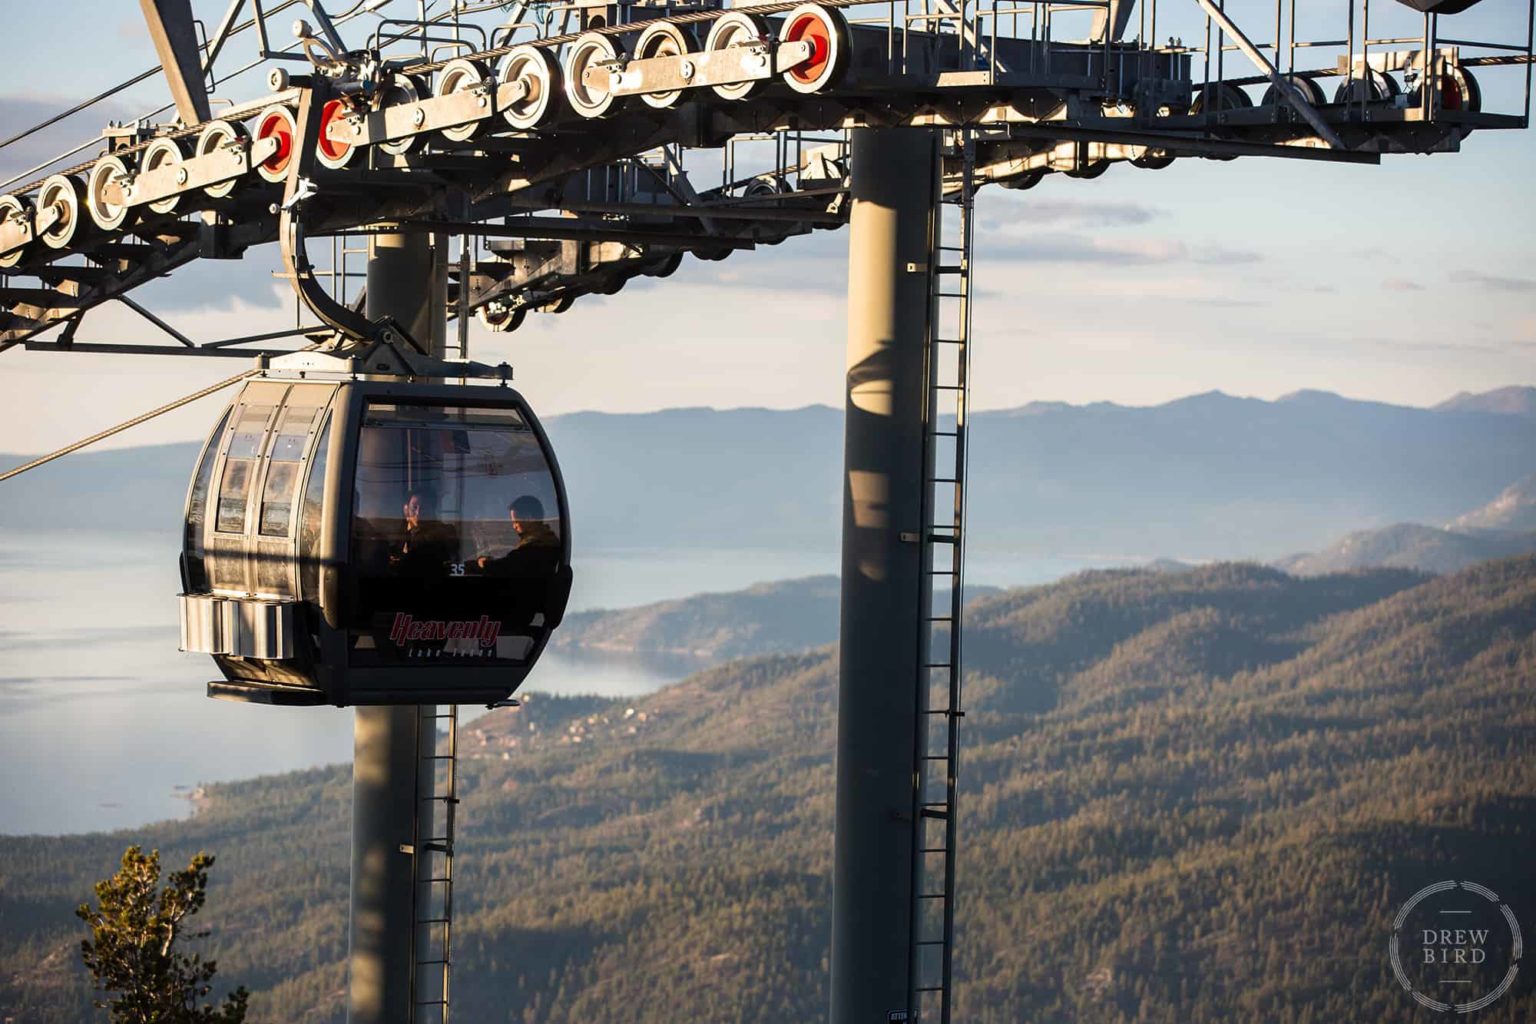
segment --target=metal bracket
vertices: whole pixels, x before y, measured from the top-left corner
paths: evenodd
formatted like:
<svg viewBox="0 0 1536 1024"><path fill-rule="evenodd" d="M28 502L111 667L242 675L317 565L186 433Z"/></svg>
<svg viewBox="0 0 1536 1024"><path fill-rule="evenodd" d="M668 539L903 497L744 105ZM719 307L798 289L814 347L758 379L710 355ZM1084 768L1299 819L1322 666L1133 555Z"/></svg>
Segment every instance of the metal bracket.
<svg viewBox="0 0 1536 1024"><path fill-rule="evenodd" d="M122 202L131 206L143 205L241 177L277 152L279 142L275 137L253 140L249 144L237 143L184 161L175 165L139 173L120 189Z"/></svg>
<svg viewBox="0 0 1536 1024"><path fill-rule="evenodd" d="M279 240L285 268L299 297L322 322L337 332L336 349L359 348L370 353L382 343L399 351L402 345L423 352L398 323L386 318L376 322L336 301L318 281L306 251L302 215L307 204L316 194L311 175L315 161L323 108L330 95L330 86L324 79L318 78L300 94L295 137L296 150L286 180L283 200L279 206Z"/></svg>
<svg viewBox="0 0 1536 1024"><path fill-rule="evenodd" d="M462 125L489 118L524 98L528 90L525 82L500 83L494 90L474 88L408 103L397 104L363 114L354 114L331 123L327 136L337 142L363 146Z"/></svg>
<svg viewBox="0 0 1536 1024"><path fill-rule="evenodd" d="M812 44L806 41L788 41L772 46L761 44L731 47L682 55L595 64L584 72L584 79L592 88L606 89L615 95L637 95L646 93L669 92L687 88L734 84L771 79L810 60L813 53Z"/></svg>
<svg viewBox="0 0 1536 1024"><path fill-rule="evenodd" d="M1238 47L1268 78L1278 93L1313 129L1333 150L1344 150L1348 147L1320 114L1301 94L1291 81L1281 76L1277 69L1249 39L1214 0L1198 0L1201 7L1232 38Z"/></svg>

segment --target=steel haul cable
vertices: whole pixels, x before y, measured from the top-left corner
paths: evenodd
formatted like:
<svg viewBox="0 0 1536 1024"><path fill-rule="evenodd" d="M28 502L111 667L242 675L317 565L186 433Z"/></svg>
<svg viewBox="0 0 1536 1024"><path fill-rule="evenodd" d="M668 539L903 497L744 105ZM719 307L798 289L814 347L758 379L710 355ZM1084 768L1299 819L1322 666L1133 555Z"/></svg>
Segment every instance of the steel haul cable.
<svg viewBox="0 0 1536 1024"><path fill-rule="evenodd" d="M177 400L145 413L27 463L0 474L1 483L25 472L50 462L161 415L191 403L241 381L251 375L255 371L244 371Z"/></svg>

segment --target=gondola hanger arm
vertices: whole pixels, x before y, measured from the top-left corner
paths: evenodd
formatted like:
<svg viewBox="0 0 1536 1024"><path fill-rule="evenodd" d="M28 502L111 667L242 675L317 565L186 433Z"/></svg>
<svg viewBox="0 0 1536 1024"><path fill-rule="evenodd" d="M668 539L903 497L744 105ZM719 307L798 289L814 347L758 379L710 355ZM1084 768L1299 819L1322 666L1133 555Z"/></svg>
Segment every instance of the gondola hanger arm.
<svg viewBox="0 0 1536 1024"><path fill-rule="evenodd" d="M319 194L312 177L325 106L332 97L330 82L317 75L300 92L296 125L296 155L288 170L283 198L278 207L280 244L284 267L299 297L322 322L337 332L335 350L356 349L370 356L382 342L398 352L409 350L425 355L424 351L402 326L389 317L375 321L335 300L318 281L306 250L304 216L308 206Z"/></svg>

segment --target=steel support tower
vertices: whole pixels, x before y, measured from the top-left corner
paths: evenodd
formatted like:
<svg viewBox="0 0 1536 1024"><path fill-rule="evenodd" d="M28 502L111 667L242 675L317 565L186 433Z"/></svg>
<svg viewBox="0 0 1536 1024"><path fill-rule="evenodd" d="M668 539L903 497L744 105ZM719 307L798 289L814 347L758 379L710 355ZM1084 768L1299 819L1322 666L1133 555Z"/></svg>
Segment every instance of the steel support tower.
<svg viewBox="0 0 1536 1024"><path fill-rule="evenodd" d="M429 706L356 707L354 722L353 811L348 976L348 1021L352 1024L410 1024L416 980L416 949L430 938L419 934L417 907L420 867L432 861L425 848L432 836L432 804L423 805L423 793L432 793L435 744L435 709ZM369 318L392 317L416 338L432 340L431 356L443 356L442 291L435 286L439 261L428 235L387 233L372 238L367 266L366 310Z"/></svg>
<svg viewBox="0 0 1536 1024"><path fill-rule="evenodd" d="M928 284L938 167L935 133L914 127L854 131L852 153L841 604L841 626L831 998L833 1024L906 1019L910 997L908 962L913 926L909 896L913 879L912 847L919 830L912 813L913 785L919 768L913 739L919 727L915 689L927 651L912 627L932 601L929 580L922 570L926 350L931 310Z"/></svg>

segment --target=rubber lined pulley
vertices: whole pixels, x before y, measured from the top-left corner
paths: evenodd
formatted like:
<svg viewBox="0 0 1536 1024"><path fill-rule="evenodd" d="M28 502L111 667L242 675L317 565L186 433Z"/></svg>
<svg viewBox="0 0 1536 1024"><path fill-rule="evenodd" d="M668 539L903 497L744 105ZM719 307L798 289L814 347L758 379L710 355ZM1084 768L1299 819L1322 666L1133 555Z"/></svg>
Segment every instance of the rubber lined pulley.
<svg viewBox="0 0 1536 1024"><path fill-rule="evenodd" d="M611 37L589 31L577 38L568 51L565 64L565 92L568 103L580 115L589 119L603 116L613 108L617 99L610 86L608 76L597 73L599 65L620 60L622 55Z"/></svg>
<svg viewBox="0 0 1536 1024"><path fill-rule="evenodd" d="M277 144L277 150L257 165L256 170L260 177L269 182L280 183L284 181L295 152L296 122L293 111L287 106L275 105L265 109L257 118L254 135L257 140L274 139Z"/></svg>
<svg viewBox="0 0 1536 1024"><path fill-rule="evenodd" d="M1289 84L1307 103L1314 107L1320 106L1327 102L1324 91L1315 79L1303 75L1281 75L1282 80ZM1289 106L1276 87L1272 83L1262 95L1260 106Z"/></svg>
<svg viewBox="0 0 1536 1024"><path fill-rule="evenodd" d="M847 22L839 11L807 3L789 12L781 24L779 42L808 42L812 49L811 56L804 62L786 70L783 74L784 81L795 91L807 94L822 92L836 85L843 75L848 62L849 44Z"/></svg>
<svg viewBox="0 0 1536 1024"><path fill-rule="evenodd" d="M119 230L127 221L131 212L126 200L125 190L130 177L129 168L123 159L115 155L107 155L98 159L88 174L86 189L86 204L93 222L104 231Z"/></svg>
<svg viewBox="0 0 1536 1024"><path fill-rule="evenodd" d="M484 104L488 106L490 101L489 94L493 86L488 69L478 62L463 58L459 58L448 62L437 79L437 96L447 96L479 89L485 96ZM470 141L486 127L487 119L483 118L463 124L441 129L441 135L450 141L457 142Z"/></svg>
<svg viewBox="0 0 1536 1024"><path fill-rule="evenodd" d="M520 83L523 87L522 95L505 104L500 111L503 119L514 128L525 131L535 129L549 117L555 96L561 91L561 75L559 66L547 49L524 45L512 49L503 60L498 78L502 85Z"/></svg>
<svg viewBox="0 0 1536 1024"><path fill-rule="evenodd" d="M771 59L766 42L768 38L766 23L761 17L738 10L732 10L714 21L705 43L705 50L711 53L728 49L753 47L762 50L755 58L766 67ZM767 78L713 86L715 93L726 100L742 100L757 94L767 83Z"/></svg>
<svg viewBox="0 0 1536 1024"><path fill-rule="evenodd" d="M1253 100L1244 89L1227 83L1210 83L1203 87L1196 96L1190 110L1191 115L1203 114L1209 109L1214 109L1219 116L1220 112L1252 108ZM1222 161L1236 160L1236 155L1212 155L1211 159Z"/></svg>
<svg viewBox="0 0 1536 1024"><path fill-rule="evenodd" d="M1338 86L1334 95L1334 102L1339 104L1384 102L1398 95L1400 91L1397 81L1389 75L1368 67L1365 74L1352 77Z"/></svg>
<svg viewBox="0 0 1536 1024"><path fill-rule="evenodd" d="M636 42L634 49L634 59L643 60L656 58L685 56L691 52L688 39L679 26L666 22L657 22L643 31ZM678 89L662 92L650 92L641 94L642 101L649 106L660 109L668 108L678 103L683 94L683 90Z"/></svg>
<svg viewBox="0 0 1536 1024"><path fill-rule="evenodd" d="M332 169L341 169L349 164L357 151L356 145L350 140L332 137L330 133L332 126L346 122L352 111L346 100L338 99L327 100L321 110L319 131L316 143L315 158L322 166ZM384 148L392 144L385 143L380 148Z"/></svg>
<svg viewBox="0 0 1536 1024"><path fill-rule="evenodd" d="M204 156L228 147L247 146L249 137L244 127L238 123L218 120L209 123L198 136L194 148L195 156ZM213 199L224 198L233 193L240 184L238 177L205 186L203 192Z"/></svg>
<svg viewBox="0 0 1536 1024"><path fill-rule="evenodd" d="M178 167L185 162L185 155L179 142L174 139L163 137L151 142L140 157L140 173L170 169ZM161 214L172 214L180 202L181 194L177 193L147 204L151 211Z"/></svg>
<svg viewBox="0 0 1536 1024"><path fill-rule="evenodd" d="M51 221L46 228L40 229L37 234L44 244L53 249L66 249L81 232L84 188L79 179L68 175L56 174L45 180L37 194L37 222Z"/></svg>
<svg viewBox="0 0 1536 1024"><path fill-rule="evenodd" d="M15 221L24 225L24 236L30 241L34 216L31 204L25 198L10 194L0 195L0 222ZM25 254L28 245L24 243L6 253L0 253L0 268L10 268L16 266Z"/></svg>
<svg viewBox="0 0 1536 1024"><path fill-rule="evenodd" d="M396 75L388 86L376 95L372 109L379 110L394 107L408 107L418 103L430 96L430 89L425 81L414 76ZM379 143L379 150L396 155L405 153L414 147L422 137L422 133L412 133ZM417 124L424 123L424 113L417 111Z"/></svg>
<svg viewBox="0 0 1536 1024"><path fill-rule="evenodd" d="M1460 67L1450 67L1439 75L1439 103L1441 111L1459 113L1476 113L1481 111L1481 90L1479 84L1470 71ZM1410 105L1415 107L1422 106L1422 84L1413 91Z"/></svg>
<svg viewBox="0 0 1536 1024"><path fill-rule="evenodd" d="M514 331L521 326L526 317L526 309L522 307L513 308L500 303L492 303L480 307L476 312L476 316L482 325L493 331L507 333Z"/></svg>

